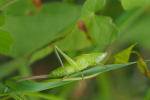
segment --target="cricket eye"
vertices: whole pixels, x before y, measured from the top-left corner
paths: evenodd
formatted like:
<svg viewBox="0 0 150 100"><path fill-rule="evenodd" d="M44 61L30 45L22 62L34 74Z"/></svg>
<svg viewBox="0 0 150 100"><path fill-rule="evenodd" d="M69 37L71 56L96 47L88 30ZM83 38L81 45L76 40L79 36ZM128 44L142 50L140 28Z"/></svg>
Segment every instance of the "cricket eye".
<svg viewBox="0 0 150 100"><path fill-rule="evenodd" d="M104 57L104 54L102 54L102 57Z"/></svg>

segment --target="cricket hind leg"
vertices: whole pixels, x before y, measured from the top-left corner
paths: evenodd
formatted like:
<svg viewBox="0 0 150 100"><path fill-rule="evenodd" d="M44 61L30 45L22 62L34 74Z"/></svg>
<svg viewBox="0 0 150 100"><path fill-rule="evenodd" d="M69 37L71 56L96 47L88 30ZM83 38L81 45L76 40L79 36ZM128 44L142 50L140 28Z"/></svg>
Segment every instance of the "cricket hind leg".
<svg viewBox="0 0 150 100"><path fill-rule="evenodd" d="M82 79L84 82L84 74L81 72L75 69L76 72L82 75Z"/></svg>
<svg viewBox="0 0 150 100"><path fill-rule="evenodd" d="M62 78L59 82L63 81L64 79L68 77L67 74L66 76Z"/></svg>
<svg viewBox="0 0 150 100"><path fill-rule="evenodd" d="M54 49L56 54L64 70L66 74L66 76L62 78L59 82L63 81L64 79L68 77L68 74L66 70L60 57L55 47Z"/></svg>

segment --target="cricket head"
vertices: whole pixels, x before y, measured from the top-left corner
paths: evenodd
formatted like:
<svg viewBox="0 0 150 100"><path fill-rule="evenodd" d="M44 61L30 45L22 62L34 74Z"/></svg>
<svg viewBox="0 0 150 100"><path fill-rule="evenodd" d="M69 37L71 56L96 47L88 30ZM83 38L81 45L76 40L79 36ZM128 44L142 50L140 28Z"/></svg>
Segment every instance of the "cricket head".
<svg viewBox="0 0 150 100"><path fill-rule="evenodd" d="M107 53L105 52L101 53L93 53L86 55L85 60L86 58L86 60L90 66L97 64L103 60L107 55Z"/></svg>
<svg viewBox="0 0 150 100"><path fill-rule="evenodd" d="M102 61L107 55L107 53L105 52L101 53L97 53L96 60L96 64Z"/></svg>

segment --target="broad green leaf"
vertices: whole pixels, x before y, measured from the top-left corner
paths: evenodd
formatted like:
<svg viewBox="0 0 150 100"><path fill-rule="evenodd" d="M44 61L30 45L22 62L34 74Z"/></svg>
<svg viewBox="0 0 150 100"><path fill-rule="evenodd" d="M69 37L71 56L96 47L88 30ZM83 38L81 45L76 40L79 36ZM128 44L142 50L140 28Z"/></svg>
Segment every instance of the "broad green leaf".
<svg viewBox="0 0 150 100"><path fill-rule="evenodd" d="M7 16L11 15L12 16L20 16L20 17L25 15L26 13L27 15L30 11L30 13L34 13L35 9L36 9L35 6L32 5L32 0L17 0L19 1L15 0L17 1L15 2L14 3L10 5L3 9L5 9L7 13ZM6 0L2 1L3 4L4 5L11 2L13 0ZM13 12L14 11L16 12Z"/></svg>
<svg viewBox="0 0 150 100"><path fill-rule="evenodd" d="M17 90L27 92L32 92L39 91L52 88L65 84L72 82L74 81L72 80L69 81L70 78L74 79L75 81L74 77L79 77L80 80L82 80L82 78L80 74L76 74L74 75L73 75L68 78L64 79L64 81L58 82L62 79L49 79L45 81L41 82L24 81L18 82L14 82L14 80L16 80L20 78L21 77L15 77L7 80L5 84L10 87ZM98 75L100 73L108 71L119 68L129 65L137 63L135 62L131 62L129 63L123 64L119 64L105 65L110 69L108 69L103 66L101 66L93 68L90 69L82 72L83 73L85 77L89 77L90 79L90 75L96 75L94 74ZM54 81L55 82L50 82L50 81Z"/></svg>
<svg viewBox="0 0 150 100"><path fill-rule="evenodd" d="M80 6L77 6L72 4L57 2L48 3L42 6L42 8L38 13L34 13L37 11L35 10L34 9L34 5L32 5L29 1L25 0L21 0L8 7L7 8L6 10L8 15L6 20L7 20L6 24L1 28L6 30L8 30L14 38L15 40L15 42L11 51L8 55L13 57L17 57L25 55L43 47L49 44L56 39L61 36L66 29L75 23L80 13ZM12 12L15 11L14 13Z"/></svg>
<svg viewBox="0 0 150 100"><path fill-rule="evenodd" d="M47 56L48 54L52 53L53 50L53 46L54 44L51 44L34 52L33 52L33 54L32 54L28 63L30 63L30 64L45 57L45 56ZM52 42L53 43L57 42L57 41L60 41L65 38L69 35L69 37L74 27L74 25L71 26L71 27L68 28L67 30L63 32L61 37L57 39ZM70 33L70 34L67 33ZM67 44L68 44L68 41ZM67 34L67 35L66 34ZM66 39L65 39L66 40ZM66 46L66 45L65 46ZM68 46L68 45L67 46Z"/></svg>
<svg viewBox="0 0 150 100"><path fill-rule="evenodd" d="M96 13L101 10L103 9L101 8L103 8L105 4L105 0L87 0L83 6L83 7L80 19L79 20L84 22L85 24L86 30L87 28L87 33L89 36L92 42L95 44L103 46L108 45L109 43L110 38L111 38L111 42L115 40L118 36L118 31L117 29L112 22L111 18L106 16L101 16L97 14ZM112 38L111 36L112 32L114 32Z"/></svg>
<svg viewBox="0 0 150 100"><path fill-rule="evenodd" d="M29 61L29 63L34 63L34 62L43 58L49 54L53 51L53 48L49 46L48 46L44 48L39 50L32 55Z"/></svg>
<svg viewBox="0 0 150 100"><path fill-rule="evenodd" d="M76 26L75 26L74 30L71 35L67 37L67 38L63 40L58 42L57 44L61 49L66 51L71 50L79 50L90 46L92 41L93 44L95 44L102 48L107 45L109 44L109 42L110 38L111 38L111 42L115 40L118 36L118 31L117 29L112 22L111 18L106 16L102 16L95 14L103 8L105 4L105 0L87 0L83 6L81 15ZM112 38L111 37L110 37L113 31L114 29L114 32ZM66 44L67 42L67 46Z"/></svg>
<svg viewBox="0 0 150 100"><path fill-rule="evenodd" d="M4 92L6 93L10 96L16 100L27 100L27 99L21 92L14 90L10 88L9 88Z"/></svg>
<svg viewBox="0 0 150 100"><path fill-rule="evenodd" d="M76 25L72 33L64 39L59 41L56 43L54 44L57 45L60 49L61 47L61 50L69 51L80 50L90 46L91 44L90 40L89 40L84 32L78 29L78 26Z"/></svg>
<svg viewBox="0 0 150 100"><path fill-rule="evenodd" d="M5 11L0 11L0 26L3 26L5 23L6 16Z"/></svg>
<svg viewBox="0 0 150 100"><path fill-rule="evenodd" d="M2 0L0 3L0 7L4 5L5 4L11 0Z"/></svg>
<svg viewBox="0 0 150 100"><path fill-rule="evenodd" d="M150 4L150 0L121 0L121 3L123 7L125 10L129 10L136 7L145 6Z"/></svg>
<svg viewBox="0 0 150 100"><path fill-rule="evenodd" d="M14 43L14 39L12 37L8 32L1 30L0 31L0 53L5 53L10 51L13 43Z"/></svg>
<svg viewBox="0 0 150 100"><path fill-rule="evenodd" d="M132 49L137 43L136 43L132 45L126 49L120 52L114 56L114 64L117 64L128 63L130 56L131 51Z"/></svg>

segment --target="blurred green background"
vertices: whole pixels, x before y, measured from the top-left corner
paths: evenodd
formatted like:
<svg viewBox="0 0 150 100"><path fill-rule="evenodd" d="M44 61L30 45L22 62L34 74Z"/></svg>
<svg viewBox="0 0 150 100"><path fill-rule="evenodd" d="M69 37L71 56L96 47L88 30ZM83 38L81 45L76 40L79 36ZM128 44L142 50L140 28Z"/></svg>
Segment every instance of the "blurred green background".
<svg viewBox="0 0 150 100"><path fill-rule="evenodd" d="M13 77L18 75L24 77L35 75L47 74L51 71L58 67L60 64L56 56L53 51L53 45L57 45L62 50L70 57L85 53L106 51L113 29L115 29L111 41L112 42L108 50L108 55L114 55L124 49L137 42L137 44L133 49L137 51L146 59L150 59L150 6L141 3L137 6L134 7L133 0L131 0L129 7L123 5L124 0L120 1L116 0L99 0L103 4L95 6L100 10L95 11L96 15L90 19L94 20L92 24L89 24L88 14L83 14L82 6L86 0L20 0L4 8L6 12L6 21L5 25L1 27L1 29L9 32L15 41L10 52L0 55L0 78L2 83L9 78ZM150 95L150 83L149 79L140 73L136 64L125 67L111 71L103 73L96 77L82 81L77 81L64 85L38 92L43 94L50 95L53 99L51 100L145 100L150 100L147 95ZM48 100L35 96L26 96L30 100ZM135 61L139 58L135 55L131 53L130 61ZM5 4L11 0L0 0L0 6ZM94 34L97 32L105 32L110 34L108 35L100 35ZM85 23L81 23L81 27L85 24L86 28L83 27L79 28L79 21L84 19ZM99 21L100 24L96 26L95 25L94 21ZM96 19L98 15L103 18L100 20ZM116 27L111 22L111 19L108 18L112 18L112 22L115 23ZM107 21L111 23L105 24L103 24ZM147 66L149 67L150 63L148 61ZM106 26L110 27L103 30ZM98 2L97 0L93 0L93 2ZM64 62L65 58L61 57ZM99 26L99 29L95 28ZM102 39L106 37L106 39ZM104 19L105 21L101 20Z"/></svg>

